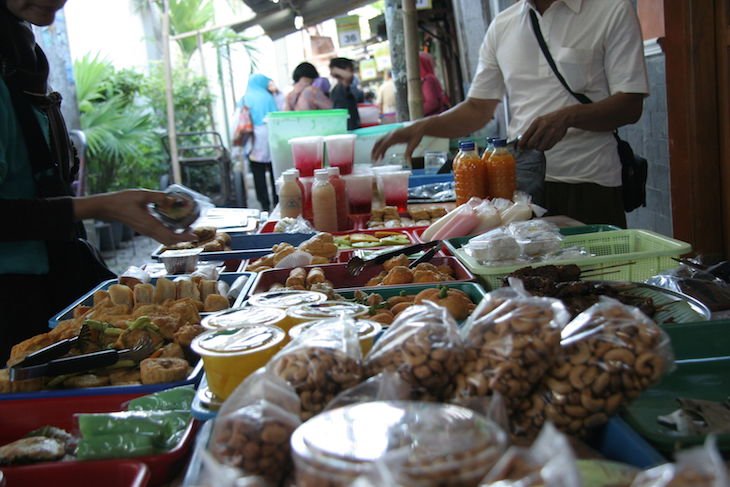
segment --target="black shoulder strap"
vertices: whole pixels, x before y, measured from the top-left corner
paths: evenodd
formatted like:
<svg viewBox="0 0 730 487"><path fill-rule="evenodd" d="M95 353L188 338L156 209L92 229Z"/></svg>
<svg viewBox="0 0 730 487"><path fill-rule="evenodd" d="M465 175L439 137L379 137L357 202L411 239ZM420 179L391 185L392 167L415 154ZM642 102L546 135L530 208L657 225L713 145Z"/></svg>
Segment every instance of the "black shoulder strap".
<svg viewBox="0 0 730 487"><path fill-rule="evenodd" d="M593 102L586 95L574 92L570 87L558 69L545 41L534 9L530 9L529 14L534 34L541 49L547 61L557 78L570 94L583 104L589 104Z"/></svg>

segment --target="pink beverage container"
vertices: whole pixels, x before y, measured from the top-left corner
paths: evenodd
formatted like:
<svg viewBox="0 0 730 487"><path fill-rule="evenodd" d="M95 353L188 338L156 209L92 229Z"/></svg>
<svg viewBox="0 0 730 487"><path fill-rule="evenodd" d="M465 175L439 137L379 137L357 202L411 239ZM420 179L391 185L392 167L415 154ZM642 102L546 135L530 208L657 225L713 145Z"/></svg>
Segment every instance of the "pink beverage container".
<svg viewBox="0 0 730 487"><path fill-rule="evenodd" d="M382 189L384 201L386 206L396 206L399 212L407 212L408 188L408 183L411 171L397 171L379 174L379 179Z"/></svg>
<svg viewBox="0 0 730 487"><path fill-rule="evenodd" d="M342 177L346 184L347 192L351 214L370 214L372 209L373 193L373 182L374 176L371 174L353 174Z"/></svg>
<svg viewBox="0 0 730 487"><path fill-rule="evenodd" d="M329 167L338 167L340 170L340 175L348 175L352 173L354 161L354 153L356 134L341 134L337 135L332 135L324 137Z"/></svg>
<svg viewBox="0 0 730 487"><path fill-rule="evenodd" d="M302 185L303 191L303 209L302 216L309 221L313 221L312 192L313 178L311 177L305 178L300 176L299 181Z"/></svg>
<svg viewBox="0 0 730 487"><path fill-rule="evenodd" d="M313 177L315 170L323 168L323 152L324 138L320 136L309 136L305 137L298 137L290 139L289 143L291 147L295 167L300 173L302 177Z"/></svg>

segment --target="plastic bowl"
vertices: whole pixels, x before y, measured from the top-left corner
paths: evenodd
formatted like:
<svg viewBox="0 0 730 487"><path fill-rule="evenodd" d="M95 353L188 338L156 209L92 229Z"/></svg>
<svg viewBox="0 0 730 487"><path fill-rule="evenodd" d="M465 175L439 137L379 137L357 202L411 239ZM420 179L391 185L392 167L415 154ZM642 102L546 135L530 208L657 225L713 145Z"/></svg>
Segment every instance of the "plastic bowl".
<svg viewBox="0 0 730 487"><path fill-rule="evenodd" d="M167 250L161 253L159 257L164 265L168 275L185 274L189 274L195 271L198 263L199 257L203 250L202 248L195 248L193 249Z"/></svg>
<svg viewBox="0 0 730 487"><path fill-rule="evenodd" d="M382 330L382 325L379 323L371 320L361 319L356 320L358 327L358 336L363 357L369 352L373 345L375 338ZM293 340L307 330L316 326L321 321L313 321L311 322L307 322L294 326L288 333L290 339Z"/></svg>
<svg viewBox="0 0 730 487"><path fill-rule="evenodd" d="M204 317L201 322L201 325L208 330L214 330L226 328L238 328L251 325L277 325L284 320L286 316L286 312L279 309L246 306L223 311Z"/></svg>
<svg viewBox="0 0 730 487"><path fill-rule="evenodd" d="M225 400L242 381L257 369L265 365L283 346L286 335L282 329L273 325L248 325L235 328L227 328L205 332L194 339L190 347L202 358L209 388L220 400Z"/></svg>

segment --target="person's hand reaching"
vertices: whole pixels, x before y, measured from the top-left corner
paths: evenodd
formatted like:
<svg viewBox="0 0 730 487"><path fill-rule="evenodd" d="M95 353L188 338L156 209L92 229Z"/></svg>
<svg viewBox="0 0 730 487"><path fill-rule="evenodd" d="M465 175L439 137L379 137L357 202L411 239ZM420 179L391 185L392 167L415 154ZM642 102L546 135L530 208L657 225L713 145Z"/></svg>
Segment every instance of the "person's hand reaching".
<svg viewBox="0 0 730 487"><path fill-rule="evenodd" d="M406 149L404 154L407 160L410 160L413 152L421 141L424 135L424 125L421 123L415 123L406 127L396 130L390 132L385 136L379 139L374 146L371 152L371 157L373 161L378 161L382 159L386 151L392 146L398 144L406 144Z"/></svg>

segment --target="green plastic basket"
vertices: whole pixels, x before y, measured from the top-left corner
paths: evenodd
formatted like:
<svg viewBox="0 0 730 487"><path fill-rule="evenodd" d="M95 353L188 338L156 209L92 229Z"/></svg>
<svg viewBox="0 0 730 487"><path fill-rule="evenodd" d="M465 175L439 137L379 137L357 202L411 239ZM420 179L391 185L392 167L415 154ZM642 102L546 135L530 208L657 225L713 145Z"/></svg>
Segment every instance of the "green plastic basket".
<svg viewBox="0 0 730 487"><path fill-rule="evenodd" d="M701 359L711 358L730 357L730 320L720 320L718 321L709 321L688 323L664 324L662 327L670 337L676 360Z"/></svg>
<svg viewBox="0 0 730 487"><path fill-rule="evenodd" d="M650 231L630 229L565 236L562 243L563 248L574 247L584 248L594 256L559 260L540 261L537 265L558 264L576 264L584 270L596 271L593 278L599 280L642 282L664 270L674 268L680 264L671 258L678 257L691 251L691 245ZM501 279L508 274L528 264L524 263L502 266L487 266L479 264L474 258L468 255L461 247L464 242L449 242L448 248L473 274L477 275L490 290L501 286ZM600 273L601 268L610 267L605 273Z"/></svg>

